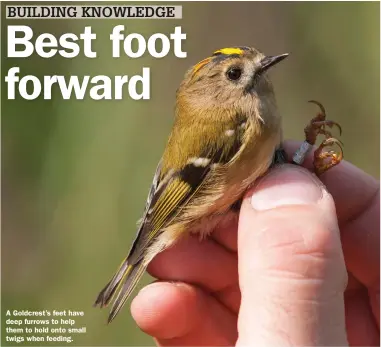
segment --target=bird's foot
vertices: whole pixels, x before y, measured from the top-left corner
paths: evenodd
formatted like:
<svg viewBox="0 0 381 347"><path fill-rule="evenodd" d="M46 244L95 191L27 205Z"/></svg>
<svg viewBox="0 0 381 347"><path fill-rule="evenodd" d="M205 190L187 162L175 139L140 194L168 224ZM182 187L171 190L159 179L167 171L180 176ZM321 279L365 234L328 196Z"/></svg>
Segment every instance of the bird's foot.
<svg viewBox="0 0 381 347"><path fill-rule="evenodd" d="M341 141L332 137L330 137L325 139L314 153L314 158L313 163L316 175L320 175L328 170L333 167L339 164L343 158L343 152L342 145ZM330 150L324 150L325 146L331 148ZM337 150L332 149L336 144Z"/></svg>
<svg viewBox="0 0 381 347"><path fill-rule="evenodd" d="M333 137L331 131L326 129L327 126L330 129L337 127L341 135L342 131L341 126L336 122L326 119L326 113L322 104L316 101L312 100L310 102L319 106L320 110L317 116L313 118L304 130L305 134L305 140L299 149L295 153L293 159L294 163L301 165L310 149L316 144L318 135L325 135L325 139L314 153L314 158L313 162L315 174L320 175L340 163L343 158L342 142L339 140ZM331 147L328 151L323 149L327 147ZM337 146L337 150L332 149Z"/></svg>

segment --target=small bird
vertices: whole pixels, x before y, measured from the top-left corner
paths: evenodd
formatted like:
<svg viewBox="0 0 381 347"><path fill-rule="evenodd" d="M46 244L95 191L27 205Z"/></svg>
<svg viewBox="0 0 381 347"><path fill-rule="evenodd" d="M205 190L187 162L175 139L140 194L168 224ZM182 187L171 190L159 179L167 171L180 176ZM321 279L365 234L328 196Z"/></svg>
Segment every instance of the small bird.
<svg viewBox="0 0 381 347"><path fill-rule="evenodd" d="M277 108L272 84L267 74L268 70L286 58L288 54L266 56L256 49L247 47L232 47L220 49L188 70L177 92L174 125L163 154L156 171L136 237L128 254L111 280L99 294L94 306L105 307L113 300L108 323L116 317L140 279L149 263L157 254L175 243L179 238L188 233L198 233L202 237L207 236L216 226L238 216L239 204L246 190L255 180L266 172L272 164L285 162L285 155L281 146L282 138L281 118ZM324 119L319 117L320 124L313 128L317 135L324 126ZM332 121L328 126L334 125Z"/></svg>

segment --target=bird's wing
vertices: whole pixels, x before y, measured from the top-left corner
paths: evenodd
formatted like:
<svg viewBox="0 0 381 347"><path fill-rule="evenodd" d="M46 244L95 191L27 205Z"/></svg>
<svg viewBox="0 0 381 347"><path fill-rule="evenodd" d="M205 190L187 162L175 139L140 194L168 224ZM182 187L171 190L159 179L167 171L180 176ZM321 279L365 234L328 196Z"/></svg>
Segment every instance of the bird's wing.
<svg viewBox="0 0 381 347"><path fill-rule="evenodd" d="M138 228L138 232L127 257L123 261L118 270L111 280L100 293L94 305L106 306L117 295L113 303L109 318L109 323L113 320L123 306L143 274L146 267L144 260L148 248L154 243L171 221L192 199L196 198L196 194L207 181L208 174L216 166L222 166L234 160L243 147L242 136L231 136L222 137L217 147L211 152L206 152L202 150L193 151L189 158L184 158L183 164L174 169L164 164L164 160L160 161L155 173L152 185L149 192L144 212ZM175 144L179 145L181 141Z"/></svg>
<svg viewBox="0 0 381 347"><path fill-rule="evenodd" d="M170 170L166 175L159 180L161 176L159 166L155 176L154 183L151 188L146 204L146 208L137 233L128 257L129 264L134 264L141 260L144 255L144 251L151 242L155 240L161 230L166 224L171 217L175 215L179 207L194 193L204 180L210 169L211 165L199 166L197 167L190 163L179 171L174 171Z"/></svg>
<svg viewBox="0 0 381 347"><path fill-rule="evenodd" d="M204 153L197 157L189 158L187 164L178 171L168 170L164 176L161 171L161 164L158 165L148 197L144 214L139 226L137 234L130 251L127 259L129 264L133 264L138 262L143 258L145 250L157 237L170 220L176 215L179 210L198 190L203 184L213 165L222 165L230 161L237 153L242 144L241 139L237 136L237 140L229 143L229 148L224 147L217 151L212 155L209 153Z"/></svg>

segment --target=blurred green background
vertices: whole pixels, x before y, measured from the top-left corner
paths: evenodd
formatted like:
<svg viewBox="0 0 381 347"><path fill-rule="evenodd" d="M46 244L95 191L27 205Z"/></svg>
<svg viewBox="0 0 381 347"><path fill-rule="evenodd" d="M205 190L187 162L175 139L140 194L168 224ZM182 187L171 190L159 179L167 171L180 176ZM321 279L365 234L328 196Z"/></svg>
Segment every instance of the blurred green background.
<svg viewBox="0 0 381 347"><path fill-rule="evenodd" d="M105 324L107 312L91 308L94 298L124 257L135 234L136 220L140 217L154 170L159 159L172 123L175 92L187 68L219 48L240 45L254 46L268 54L291 53L289 59L271 72L284 122L285 137L302 140L304 125L318 110L306 102L311 98L324 103L329 117L342 124L346 159L374 176L379 177L379 112L379 66L380 38L379 3L330 2L318 3L197 2L183 3L183 20L58 20L2 21L2 77L12 66L20 66L21 74L44 75L133 75L141 73L141 67L151 67L151 101L120 100L116 101L64 100L56 93L53 100L6 100L6 87L2 78L2 295L2 345L4 345L4 311L8 309L69 309L85 311L85 317L77 321L87 327L87 334L76 335L74 345L112 346L151 345L153 341L138 329L130 317L128 306L110 327ZM54 57L50 59L42 59L35 55L27 59L6 59L6 24L23 24L32 26L35 33L49 32L57 35L67 32L80 33L90 24L98 39L93 45L98 54L96 59ZM178 59L171 53L163 59L155 59L146 54L141 59L112 58L109 37L113 26L125 24L127 33L138 32L148 36L156 32L170 33L180 24L187 37L183 49L189 53L187 59Z"/></svg>

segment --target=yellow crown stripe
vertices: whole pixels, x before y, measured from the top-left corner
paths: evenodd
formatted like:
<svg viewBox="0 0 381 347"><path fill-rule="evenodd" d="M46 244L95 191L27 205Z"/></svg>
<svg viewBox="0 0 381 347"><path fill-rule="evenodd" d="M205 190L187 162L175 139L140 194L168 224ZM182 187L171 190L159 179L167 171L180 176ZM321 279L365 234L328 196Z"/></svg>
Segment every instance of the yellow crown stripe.
<svg viewBox="0 0 381 347"><path fill-rule="evenodd" d="M236 47L237 48L226 48L220 49L214 52L213 55L214 56L220 54L227 55L231 55L235 54L240 55L244 54L244 50ZM195 65L193 69L193 75L194 75L203 67L213 60L214 57L209 57L202 60Z"/></svg>
<svg viewBox="0 0 381 347"><path fill-rule="evenodd" d="M240 48L225 48L218 50L213 53L214 55L219 54L229 55L236 54L241 55L245 52Z"/></svg>

